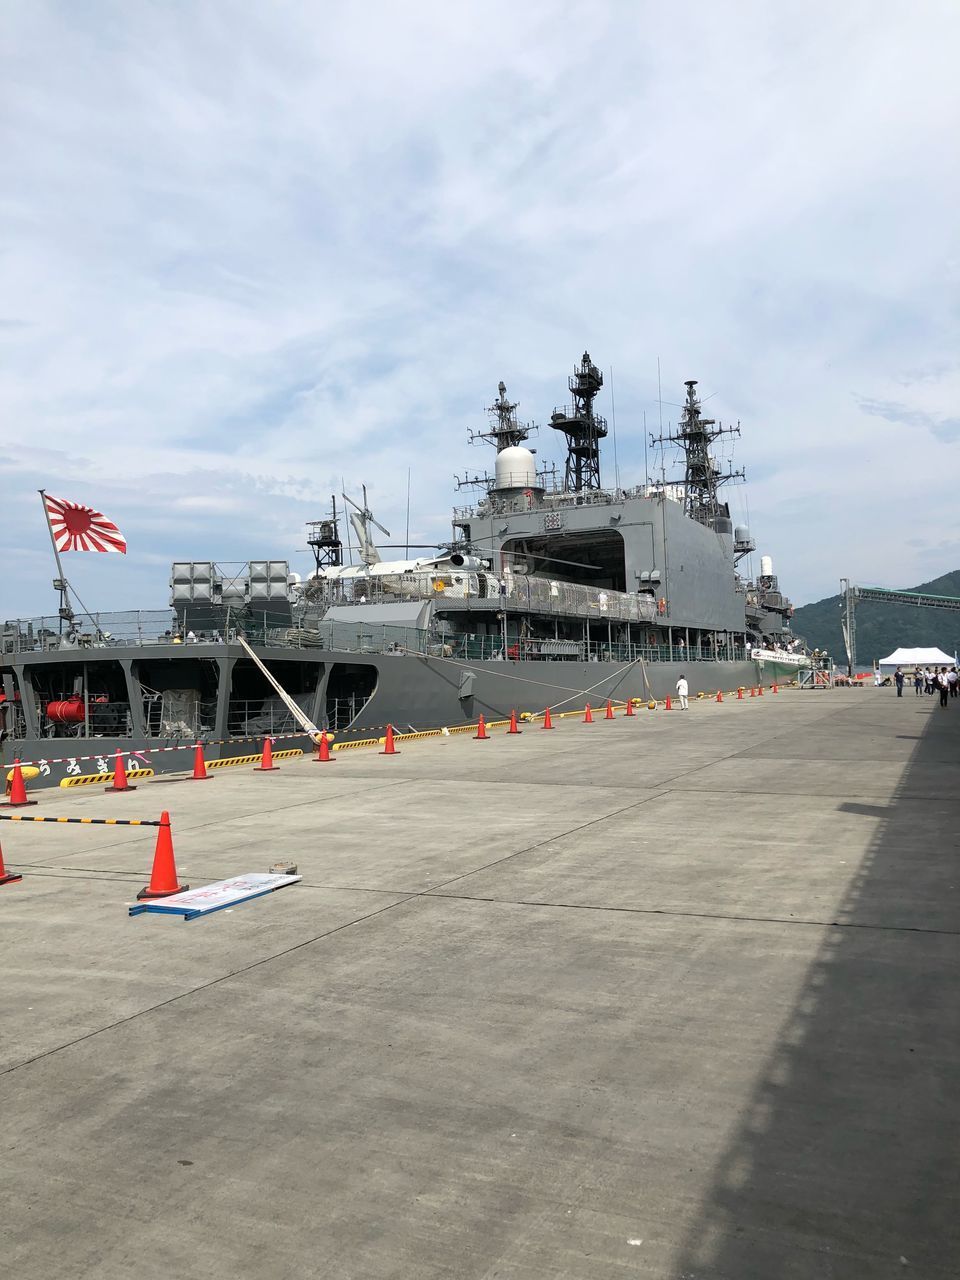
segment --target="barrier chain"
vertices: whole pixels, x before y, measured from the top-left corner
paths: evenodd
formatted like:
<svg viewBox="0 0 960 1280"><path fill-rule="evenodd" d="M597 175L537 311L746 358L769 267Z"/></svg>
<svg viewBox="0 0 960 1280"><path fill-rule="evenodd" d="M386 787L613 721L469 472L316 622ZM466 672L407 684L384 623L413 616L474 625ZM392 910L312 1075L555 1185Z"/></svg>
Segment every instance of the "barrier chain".
<svg viewBox="0 0 960 1280"><path fill-rule="evenodd" d="M156 827L162 825L160 820L107 818L73 817L39 816L18 814L14 815L0 813L0 819L15 822L37 822L67 823L89 825L151 826Z"/></svg>
<svg viewBox="0 0 960 1280"><path fill-rule="evenodd" d="M257 735L240 738L221 740L198 739L171 746L134 749L119 748L124 756L139 757L181 750L194 750L197 744L203 747L236 744L250 742L262 742L266 736L274 742L284 739L292 739L308 736L304 730L293 733ZM22 767L96 760L114 755L118 748L112 747L100 752L57 758L44 757L36 760L20 760Z"/></svg>

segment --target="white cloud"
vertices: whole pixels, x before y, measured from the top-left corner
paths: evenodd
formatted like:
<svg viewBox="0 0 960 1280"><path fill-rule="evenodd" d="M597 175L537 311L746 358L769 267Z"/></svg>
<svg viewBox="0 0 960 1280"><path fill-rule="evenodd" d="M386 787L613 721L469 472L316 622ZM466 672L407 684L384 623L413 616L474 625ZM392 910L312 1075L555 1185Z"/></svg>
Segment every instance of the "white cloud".
<svg viewBox="0 0 960 1280"><path fill-rule="evenodd" d="M634 478L642 466L641 413L655 425L657 355L668 402L679 399L684 377L698 376L717 416L745 423L736 458L757 476L748 493L753 530L797 600L833 592L838 576L910 584L954 567L956 442L942 424L957 415L957 168L950 164L960 113L952 60L960 18L950 3L811 5L433 4L308 4L163 6L30 4L4 10L0 102L7 181L2 216L0 478L5 544L22 550L2 577L0 615L50 608L36 486L92 502L116 518L131 542L127 563L89 557L75 571L103 603L158 605L166 596L164 563L179 556L290 556L339 483L368 483L377 514L395 534L403 527L407 466L413 467L414 540L446 536L453 475L482 461L464 442L503 376L526 416L545 421L583 347L616 375L620 472ZM560 452L544 430L540 456Z"/></svg>

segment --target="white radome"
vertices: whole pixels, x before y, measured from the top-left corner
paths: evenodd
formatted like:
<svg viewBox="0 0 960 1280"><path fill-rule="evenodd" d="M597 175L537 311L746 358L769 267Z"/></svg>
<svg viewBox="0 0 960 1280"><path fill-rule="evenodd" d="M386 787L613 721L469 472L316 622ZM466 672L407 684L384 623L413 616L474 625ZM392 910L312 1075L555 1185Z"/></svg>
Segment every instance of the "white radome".
<svg viewBox="0 0 960 1280"><path fill-rule="evenodd" d="M498 453L495 462L495 486L496 490L536 488L537 484L535 456L530 450L519 446L510 446Z"/></svg>

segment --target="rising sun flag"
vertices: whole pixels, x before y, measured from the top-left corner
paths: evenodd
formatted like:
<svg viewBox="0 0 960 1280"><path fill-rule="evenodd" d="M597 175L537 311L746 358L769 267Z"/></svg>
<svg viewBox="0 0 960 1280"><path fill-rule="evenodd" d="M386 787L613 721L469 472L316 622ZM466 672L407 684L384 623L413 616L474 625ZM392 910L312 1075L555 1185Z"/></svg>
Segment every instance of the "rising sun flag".
<svg viewBox="0 0 960 1280"><path fill-rule="evenodd" d="M43 493L43 499L53 539L57 550L62 552L71 551L114 552L126 554L127 544L117 525L101 513L88 506L72 502Z"/></svg>

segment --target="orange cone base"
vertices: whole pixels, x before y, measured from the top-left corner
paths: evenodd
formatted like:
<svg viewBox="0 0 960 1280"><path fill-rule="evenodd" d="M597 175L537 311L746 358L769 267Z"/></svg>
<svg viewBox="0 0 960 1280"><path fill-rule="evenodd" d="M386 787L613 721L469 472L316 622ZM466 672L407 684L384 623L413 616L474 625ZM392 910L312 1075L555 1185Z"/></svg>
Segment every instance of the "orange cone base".
<svg viewBox="0 0 960 1280"><path fill-rule="evenodd" d="M162 891L152 891L147 887L137 893L137 900L164 898L189 889L189 885L178 885L177 887Z"/></svg>
<svg viewBox="0 0 960 1280"><path fill-rule="evenodd" d="M8 800L0 804L0 807L26 807L38 804L38 801L34 800L29 800L18 802Z"/></svg>
<svg viewBox="0 0 960 1280"><path fill-rule="evenodd" d="M10 883L18 882L23 878L21 874L7 873L0 875L0 886Z"/></svg>
<svg viewBox="0 0 960 1280"><path fill-rule="evenodd" d="M274 765L266 766L261 765L254 767L254 771L275 771L279 770L279 766Z"/></svg>
<svg viewBox="0 0 960 1280"><path fill-rule="evenodd" d="M122 787L118 787L113 785L105 788L105 792L131 792L137 790L136 786L128 783L128 784Z"/></svg>

